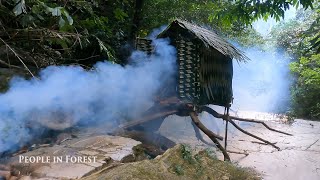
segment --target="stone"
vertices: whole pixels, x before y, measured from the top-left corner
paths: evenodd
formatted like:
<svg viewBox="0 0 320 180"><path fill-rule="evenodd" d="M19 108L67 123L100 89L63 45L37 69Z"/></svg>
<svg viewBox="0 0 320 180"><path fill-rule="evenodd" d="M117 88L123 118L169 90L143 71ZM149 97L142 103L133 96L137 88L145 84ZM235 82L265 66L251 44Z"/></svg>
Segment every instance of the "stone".
<svg viewBox="0 0 320 180"><path fill-rule="evenodd" d="M11 176L11 172L9 171L4 171L0 170L0 178L3 177L1 178L8 179L9 180Z"/></svg>
<svg viewBox="0 0 320 180"><path fill-rule="evenodd" d="M20 177L20 179L18 180L32 180L31 176L24 176Z"/></svg>
<svg viewBox="0 0 320 180"><path fill-rule="evenodd" d="M9 180L18 180L18 177L14 176L11 176Z"/></svg>
<svg viewBox="0 0 320 180"><path fill-rule="evenodd" d="M83 177L101 169L112 162L119 162L126 158L134 155L134 147L141 144L140 142L132 139L118 136L100 135L84 137L69 139L68 141L64 141L57 145L50 147L42 147L16 156L10 159L9 162L13 167L15 169L20 171L22 175L31 175L33 179L75 179ZM23 176L27 180L28 176ZM25 163L27 159L28 163Z"/></svg>

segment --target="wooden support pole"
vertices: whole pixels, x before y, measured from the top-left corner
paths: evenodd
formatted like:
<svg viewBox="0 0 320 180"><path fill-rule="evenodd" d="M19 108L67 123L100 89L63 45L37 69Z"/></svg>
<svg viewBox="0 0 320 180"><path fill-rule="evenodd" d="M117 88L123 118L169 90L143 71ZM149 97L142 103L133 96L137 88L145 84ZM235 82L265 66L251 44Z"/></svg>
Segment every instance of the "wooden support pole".
<svg viewBox="0 0 320 180"><path fill-rule="evenodd" d="M228 131L228 121L226 121L225 132L225 145L224 143L225 147L224 147L227 151L227 145Z"/></svg>
<svg viewBox="0 0 320 180"><path fill-rule="evenodd" d="M228 131L228 121L226 121L225 132L225 148L224 146L225 150L227 150L227 145ZM227 115L225 114L229 115L229 107L225 107L225 108L224 114Z"/></svg>

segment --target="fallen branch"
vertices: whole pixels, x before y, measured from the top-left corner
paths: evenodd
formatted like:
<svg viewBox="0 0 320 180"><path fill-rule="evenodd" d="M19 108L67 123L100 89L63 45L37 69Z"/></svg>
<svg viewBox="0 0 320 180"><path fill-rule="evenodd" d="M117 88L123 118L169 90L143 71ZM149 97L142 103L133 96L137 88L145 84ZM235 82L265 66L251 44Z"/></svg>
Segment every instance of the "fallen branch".
<svg viewBox="0 0 320 180"><path fill-rule="evenodd" d="M202 110L207 112L217 118L221 118L225 120L227 118L228 118L240 121L256 123L262 124L264 126L268 129L275 132L281 133L287 135L293 136L292 134L278 130L274 129L269 126L264 122L260 120L250 119L241 118L233 116L227 116L219 113L215 111L209 107L205 106L202 106L201 109Z"/></svg>
<svg viewBox="0 0 320 180"><path fill-rule="evenodd" d="M272 146L278 150L280 150L280 148L273 143L272 143L257 136L252 134L247 131L246 131L240 127L233 121L229 119L228 121L235 127L240 131L243 132L243 133L248 135L261 141L266 143L267 144L271 145Z"/></svg>
<svg viewBox="0 0 320 180"><path fill-rule="evenodd" d="M315 142L308 146L305 150L308 150L310 148L320 140L318 138Z"/></svg>
<svg viewBox="0 0 320 180"><path fill-rule="evenodd" d="M268 129L275 132L281 133L287 135L293 136L293 134L288 133L278 130L274 129L270 127L264 122L260 120L248 119L242 118L231 116L229 116L229 118L240 121L249 122L255 123L259 123L266 127Z"/></svg>
<svg viewBox="0 0 320 180"><path fill-rule="evenodd" d="M263 142L255 141L251 141L251 143L253 143L263 145L269 145ZM276 144L275 142L274 144Z"/></svg>
<svg viewBox="0 0 320 180"><path fill-rule="evenodd" d="M242 154L246 156L248 156L250 154L246 152L240 152L227 150L228 153L238 154Z"/></svg>
<svg viewBox="0 0 320 180"><path fill-rule="evenodd" d="M217 135L205 127L198 118L195 112L190 112L189 114L192 120L198 128L204 132L216 145L221 151L222 152L224 156L224 160L230 161L230 158L228 154L221 144L219 142L217 139L223 140L223 138L221 136Z"/></svg>
<svg viewBox="0 0 320 180"><path fill-rule="evenodd" d="M272 146L278 150L280 150L280 148L272 143L257 136L250 133L246 131L240 127L234 122L230 116L226 115L219 114L219 113L212 109L206 106L202 106L204 107L201 107L201 110L205 111L217 118L221 118L231 123L232 125L245 134L246 134L263 142Z"/></svg>

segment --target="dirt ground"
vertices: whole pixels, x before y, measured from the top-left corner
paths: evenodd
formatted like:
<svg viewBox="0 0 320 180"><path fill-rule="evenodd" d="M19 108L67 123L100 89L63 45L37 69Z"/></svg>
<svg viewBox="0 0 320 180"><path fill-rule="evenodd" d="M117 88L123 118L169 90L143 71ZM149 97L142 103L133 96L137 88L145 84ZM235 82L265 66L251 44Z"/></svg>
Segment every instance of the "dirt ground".
<svg viewBox="0 0 320 180"><path fill-rule="evenodd" d="M281 120L267 121L267 124L276 129L293 134L293 136L289 136L273 132L268 130L260 124L238 123L241 127L250 132L274 143L282 149L279 151L270 146L258 143L259 141L240 132L233 128L229 123L228 144L228 150L250 153L248 156L230 153L233 162L243 167L252 167L263 175L263 179L270 180L284 180L288 179L293 180L320 180L320 122L302 120L300 119L296 119L293 124L284 124ZM160 129L160 133L170 138L176 142L191 143L194 148L200 149L206 147L194 137L194 133L190 124L190 119L184 118L169 117ZM204 114L201 118L204 123L214 131L223 136L224 136L224 125L221 119L214 119L206 114ZM256 114L247 112L242 116L254 116L253 118L263 119L265 115L260 113ZM175 127L175 131L172 131L171 127ZM210 141L206 136L205 138L209 143ZM274 117L268 117L265 119L272 118L277 119ZM220 158L223 158L220 153Z"/></svg>

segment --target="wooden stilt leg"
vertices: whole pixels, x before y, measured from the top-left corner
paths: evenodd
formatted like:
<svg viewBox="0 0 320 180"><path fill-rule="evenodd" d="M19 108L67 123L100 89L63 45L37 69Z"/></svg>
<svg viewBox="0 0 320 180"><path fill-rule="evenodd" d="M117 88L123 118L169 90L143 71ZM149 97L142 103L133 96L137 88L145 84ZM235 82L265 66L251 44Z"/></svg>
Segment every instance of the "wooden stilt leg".
<svg viewBox="0 0 320 180"><path fill-rule="evenodd" d="M228 121L226 121L225 132L225 145L224 143L225 147L224 146L225 150L227 150L227 146L228 132ZM229 109L227 106L225 109L225 114L229 115Z"/></svg>

